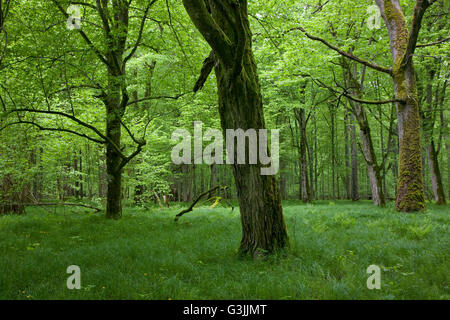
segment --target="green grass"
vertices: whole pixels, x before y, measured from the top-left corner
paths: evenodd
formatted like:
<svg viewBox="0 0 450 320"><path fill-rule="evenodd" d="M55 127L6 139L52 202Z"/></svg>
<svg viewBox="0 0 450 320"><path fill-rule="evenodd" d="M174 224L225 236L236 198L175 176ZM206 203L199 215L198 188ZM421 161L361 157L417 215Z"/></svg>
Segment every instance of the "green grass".
<svg viewBox="0 0 450 320"><path fill-rule="evenodd" d="M293 202L285 203L284 210L290 237L291 246L287 257L265 261L255 261L239 258L236 254L241 235L238 209L231 213L230 209L201 207L182 217L177 225L172 220L181 207L166 209L126 209L122 220L107 221L103 216L76 209L62 209L46 211L41 208L29 209L25 216L0 216L0 299L418 299L450 299L449 280L449 208L429 205L427 213L413 214L396 213L390 204L386 209L376 208L368 202L325 202L306 205ZM369 290L366 286L368 265L377 264L382 268L381 290ZM68 265L80 265L82 290L68 290L66 285Z"/></svg>

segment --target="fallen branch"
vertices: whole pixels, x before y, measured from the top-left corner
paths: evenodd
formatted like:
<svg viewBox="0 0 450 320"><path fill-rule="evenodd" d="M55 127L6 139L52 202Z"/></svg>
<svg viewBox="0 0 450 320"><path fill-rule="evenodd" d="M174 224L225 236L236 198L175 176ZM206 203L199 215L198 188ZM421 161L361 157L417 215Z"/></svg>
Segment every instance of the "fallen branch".
<svg viewBox="0 0 450 320"><path fill-rule="evenodd" d="M193 202L190 206L189 208L183 210L178 214L176 216L174 220L176 222L178 221L180 217L184 215L186 213L193 211L193 210L195 206L202 198L219 189L226 189L229 187L217 186L199 195Z"/></svg>
<svg viewBox="0 0 450 320"><path fill-rule="evenodd" d="M83 207L95 210L97 212L99 212L103 210L104 209L100 208L84 204L74 203L30 203L28 204L21 204L24 206L76 206Z"/></svg>

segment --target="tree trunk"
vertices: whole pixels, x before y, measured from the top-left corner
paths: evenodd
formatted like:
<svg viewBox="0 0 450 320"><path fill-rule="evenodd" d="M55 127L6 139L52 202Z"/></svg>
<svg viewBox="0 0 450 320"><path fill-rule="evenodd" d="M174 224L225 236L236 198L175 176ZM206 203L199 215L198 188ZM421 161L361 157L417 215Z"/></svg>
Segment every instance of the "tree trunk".
<svg viewBox="0 0 450 320"><path fill-rule="evenodd" d="M432 111L433 107L433 89L432 85L435 74L435 70L430 70L428 82L426 88L426 98L427 112L422 112L423 128L425 147L428 163L430 170L431 181L433 194L436 204L441 205L446 204L446 200L438 160L438 153L436 149L433 137L433 131L435 123ZM436 91L439 92L439 86ZM437 94L436 98L438 98Z"/></svg>
<svg viewBox="0 0 450 320"><path fill-rule="evenodd" d="M351 145L352 179L351 187L352 193L352 200L354 201L358 201L359 199L358 180L358 154L356 136L356 129L354 123L354 116L352 115L351 119L350 117L351 123L350 127L351 139Z"/></svg>
<svg viewBox="0 0 450 320"><path fill-rule="evenodd" d="M251 32L249 26L247 7L247 1L225 1L221 2L198 0L183 0L184 5L193 22L213 49L218 61L215 66L219 101L219 112L224 136L227 129L265 129L261 92L252 47ZM242 227L242 238L239 250L241 254L249 254L256 258L260 256L278 251L288 246L288 236L282 212L281 199L277 182L274 175L261 175L261 165L239 164L235 161L232 166L240 208ZM236 152L229 156L237 160Z"/></svg>
<svg viewBox="0 0 450 320"><path fill-rule="evenodd" d="M369 181L371 189L372 199L374 204L378 206L382 206L385 204L385 200L382 188L381 169L377 162L376 156L371 136L370 129L365 113L364 107L355 102L355 111L358 121L360 129L360 136L362 142L363 152L366 162L368 170Z"/></svg>
<svg viewBox="0 0 450 320"><path fill-rule="evenodd" d="M305 203L311 202L311 197L310 186L308 177L307 154L306 120L305 114L305 110L302 108L298 108L294 110L298 124L300 133L299 153L300 181L301 190L300 195L301 200Z"/></svg>
<svg viewBox="0 0 450 320"><path fill-rule="evenodd" d="M360 131L360 136L362 144L362 151L367 167L370 187L373 203L378 206L382 206L385 205L385 200L382 185L381 168L378 164L371 134L369 123L365 109L363 105L350 99L349 102L352 107L353 114L354 114L358 123ZM353 63L353 69L350 64L346 64L347 68L346 72L346 84L348 88L354 88L352 91L360 98L362 97L363 85L363 80L358 81L357 76L357 65ZM366 72L364 68L363 73Z"/></svg>
<svg viewBox="0 0 450 320"><path fill-rule="evenodd" d="M117 219L122 216L121 196L122 182L122 167L121 169L122 157L111 143L107 143L106 160L107 184L106 214L106 218ZM112 106L107 106L107 124L106 135L111 142L115 143L116 146L120 146L121 134L121 125L118 116Z"/></svg>
<svg viewBox="0 0 450 320"><path fill-rule="evenodd" d="M216 166L216 164L215 163L210 165L210 169L211 173L210 178L210 182L209 186L210 190L215 189L213 188L217 186ZM212 190L214 191L211 191L208 197L209 198L211 198L215 196L216 192L216 190Z"/></svg>
<svg viewBox="0 0 450 320"><path fill-rule="evenodd" d="M335 148L336 150L335 141L335 113L335 108L332 104L330 107L329 105L330 116L330 120L331 124L330 128L331 142L331 178L332 194L330 198L335 199L335 175L336 161L336 157Z"/></svg>
<svg viewBox="0 0 450 320"><path fill-rule="evenodd" d="M397 111L399 142L399 170L395 208L400 211L411 212L425 209L422 171L421 152L421 127L417 89L413 57L415 49L423 15L430 4L428 0L417 0L415 8L410 31L408 30L406 21L399 0L375 0L385 21L388 31L393 62L392 74L394 83L395 98L402 102L397 102Z"/></svg>
<svg viewBox="0 0 450 320"><path fill-rule="evenodd" d="M438 162L436 149L433 139L426 147L427 158L430 169L431 180L433 193L436 204L441 205L445 205L446 201L441 176L440 170Z"/></svg>
<svg viewBox="0 0 450 320"><path fill-rule="evenodd" d="M349 135L349 115L347 111L345 111L344 122L344 128L345 150L345 182L346 196L347 200L352 198L351 193L351 189L350 160L350 156Z"/></svg>

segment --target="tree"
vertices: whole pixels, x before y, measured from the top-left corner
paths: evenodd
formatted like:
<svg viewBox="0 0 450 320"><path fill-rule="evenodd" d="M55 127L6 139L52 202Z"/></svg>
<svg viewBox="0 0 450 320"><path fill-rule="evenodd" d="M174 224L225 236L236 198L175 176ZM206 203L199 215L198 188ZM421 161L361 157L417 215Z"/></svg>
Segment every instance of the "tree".
<svg viewBox="0 0 450 320"><path fill-rule="evenodd" d="M421 148L421 129L418 98L413 57L417 42L423 16L428 7L436 1L417 0L415 6L411 24L411 30L408 30L407 23L399 0L375 0L387 27L393 64L391 68L386 67L370 62L343 50L318 37L310 35L301 27L297 27L290 30L300 30L310 39L321 42L331 49L345 57L377 71L390 75L394 83L395 99L383 101L370 101L359 99L343 93L347 97L356 102L370 104L384 104L395 102L397 106L397 111L399 138L399 172L397 186L396 209L405 212L417 211L425 209L424 198L424 185L422 173Z"/></svg>
<svg viewBox="0 0 450 320"><path fill-rule="evenodd" d="M397 111L399 138L399 173L397 189L396 208L401 211L409 212L425 209L424 198L424 185L422 173L421 148L421 129L419 103L417 94L416 75L413 60L423 16L428 7L436 1L417 0L414 10L410 30L408 30L406 19L400 4L398 0L375 0L385 22L388 32L393 62L392 71L395 95L397 100Z"/></svg>
<svg viewBox="0 0 450 320"><path fill-rule="evenodd" d="M140 21L136 29L132 43L128 43L131 31L130 16L131 2L123 0L111 1L101 0L94 4L82 2L76 3L101 20L101 35L94 31L92 37L80 27L74 28L98 62L103 67L105 78L103 83L96 82L87 76L88 80L81 84L73 84L66 79L64 88L56 90L52 93L41 83L48 109L27 108L23 107L8 110L8 114L17 114L19 121L8 123L8 126L18 124L26 124L34 126L41 130L64 132L76 135L106 146L107 197L106 204L106 217L114 219L120 218L122 214L122 176L123 168L141 152L146 143L145 138L137 138L125 124L123 120L127 107L141 101L147 101L153 99L178 99L182 95L155 97L147 96L138 100L130 101L127 82L127 64L133 57L141 44L143 33L150 9L155 4L156 0L148 1L140 10L142 14L138 17ZM94 90L94 97L103 103L106 111L104 120L106 125L105 134L94 125L77 117L74 111L71 95L72 90ZM35 120L27 120L20 115L37 114L63 118L70 121L75 125L88 130L92 134L87 134L74 128L50 127L42 124ZM67 110L51 107L52 98L58 93L68 93L71 110ZM125 130L135 145L135 150L127 156L124 151L125 147L121 143L121 136L122 126ZM71 16L60 1L52 0L53 4L66 20L70 22ZM52 61L63 61L65 70L68 64L64 54L64 60L59 56L51 58ZM76 25L76 19L71 21ZM79 68L75 67L78 73Z"/></svg>
<svg viewBox="0 0 450 320"><path fill-rule="evenodd" d="M211 47L212 51L210 57L205 61L206 75L215 68L219 100L219 111L223 133L228 129L264 129L265 125L261 93L256 66L252 50L252 38L248 20L247 1L223 0L219 1L191 0L183 0L184 6L193 23ZM288 237L282 211L281 200L275 176L261 176L259 165L237 164L236 160L232 166L240 207L242 227L242 238L239 250L241 254L249 254L255 257L269 253L273 253L288 246ZM236 152L229 157L237 158ZM205 79L203 71L200 79ZM196 88L203 86L197 84Z"/></svg>

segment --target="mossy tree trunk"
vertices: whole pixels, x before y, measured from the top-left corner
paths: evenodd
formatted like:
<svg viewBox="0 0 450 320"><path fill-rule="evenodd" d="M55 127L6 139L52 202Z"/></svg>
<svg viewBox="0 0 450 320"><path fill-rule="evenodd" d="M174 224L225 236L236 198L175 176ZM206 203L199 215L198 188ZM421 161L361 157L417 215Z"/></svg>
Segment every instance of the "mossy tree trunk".
<svg viewBox="0 0 450 320"><path fill-rule="evenodd" d="M262 99L252 48L251 32L249 26L247 7L247 0L223 0L219 1L201 0L183 0L184 5L192 21L214 51L210 57L214 57L209 71L214 66L217 79L221 125L224 132L228 129L264 129L265 125L263 112ZM281 200L275 175L261 175L261 165L239 164L235 162L232 166L240 207L242 227L242 238L239 252L244 255L248 254L254 257L276 252L288 246L288 238L282 211ZM236 152L229 157L237 158Z"/></svg>
<svg viewBox="0 0 450 320"><path fill-rule="evenodd" d="M109 87L110 92L108 96L105 100L106 114L106 136L109 141L106 146L106 162L107 184L106 211L106 217L112 219L119 219L122 215L122 207L121 203L122 193L122 156L120 152L121 138L121 119L123 112L121 107L120 86L119 77L116 77L112 71Z"/></svg>
<svg viewBox="0 0 450 320"><path fill-rule="evenodd" d="M397 110L399 141L399 170L396 201L396 209L405 212L419 211L425 209L424 198L424 184L422 172L421 149L421 123L413 56L415 50L423 16L426 10L434 1L422 0L417 0L411 24L411 30L408 30L406 19L403 13L399 0L375 0L386 24L389 35L390 45L393 61L392 75L394 82L394 88L396 99L401 102L397 102Z"/></svg>

